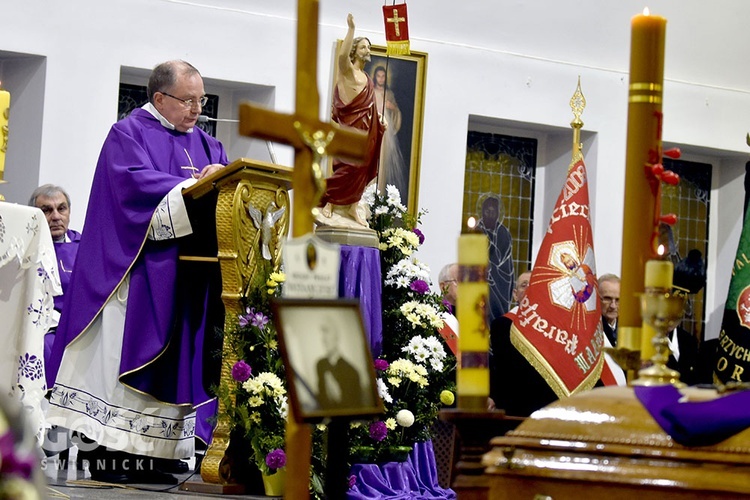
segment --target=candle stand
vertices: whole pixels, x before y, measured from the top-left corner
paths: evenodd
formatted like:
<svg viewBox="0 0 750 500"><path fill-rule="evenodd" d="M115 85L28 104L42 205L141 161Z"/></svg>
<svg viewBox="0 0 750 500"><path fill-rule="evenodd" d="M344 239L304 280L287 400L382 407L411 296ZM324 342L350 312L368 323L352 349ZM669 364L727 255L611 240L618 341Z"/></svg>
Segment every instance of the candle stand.
<svg viewBox="0 0 750 500"><path fill-rule="evenodd" d="M683 318L686 299L685 295L671 292L657 291L650 291L641 295L641 312L644 321L655 329L656 333L652 341L655 351L651 359L651 365L638 371L638 378L631 384L635 386L653 386L670 384L680 388L686 385L680 381L678 372L668 368L666 364L669 358L668 335L680 322Z"/></svg>
<svg viewBox="0 0 750 500"><path fill-rule="evenodd" d="M503 410L491 410L487 411L473 410L463 410L459 408L442 410L439 416L441 420L455 425L457 433L457 460L453 467L451 475L451 486L460 500L486 500L489 495L489 479L484 473L485 467L482 463L482 456L491 449L490 440L495 437L503 435L507 432L514 429L525 420L523 417L507 416Z"/></svg>

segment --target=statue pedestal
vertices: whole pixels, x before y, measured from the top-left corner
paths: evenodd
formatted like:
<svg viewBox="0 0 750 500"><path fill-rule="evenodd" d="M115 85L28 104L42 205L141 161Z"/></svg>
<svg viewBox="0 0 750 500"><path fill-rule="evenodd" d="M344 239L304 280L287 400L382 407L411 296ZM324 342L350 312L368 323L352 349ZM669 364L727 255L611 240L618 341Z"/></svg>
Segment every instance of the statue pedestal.
<svg viewBox="0 0 750 500"><path fill-rule="evenodd" d="M318 226L315 231L315 235L327 242L353 246L358 246L370 248L378 248L379 240L376 231L366 228L346 228L330 226Z"/></svg>
<svg viewBox="0 0 750 500"><path fill-rule="evenodd" d="M750 495L750 428L718 444L699 447L683 447L666 434L637 399L630 387L605 387L595 389L554 403L534 413L515 430L491 440L492 450L484 455L482 463L486 468L484 477L489 482L489 499L532 498L578 499L589 498L687 499L698 498L736 498Z"/></svg>

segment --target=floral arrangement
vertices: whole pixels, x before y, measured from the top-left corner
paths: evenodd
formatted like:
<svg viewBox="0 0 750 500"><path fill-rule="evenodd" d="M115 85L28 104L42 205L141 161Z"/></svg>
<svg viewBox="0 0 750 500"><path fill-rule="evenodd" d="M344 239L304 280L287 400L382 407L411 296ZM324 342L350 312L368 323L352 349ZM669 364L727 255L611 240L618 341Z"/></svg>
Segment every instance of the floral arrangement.
<svg viewBox="0 0 750 500"><path fill-rule="evenodd" d="M237 360L231 368L233 383L219 388L218 394L235 431L240 431L247 440L252 450L252 460L262 473L272 474L286 465L284 440L287 412L287 394L283 363L278 348L276 332L270 319L270 297L278 294L286 276L281 272L271 270L269 264L264 261L259 266L258 278L251 295L246 298L245 312L237 318L237 331L232 335L226 337L228 349Z"/></svg>
<svg viewBox="0 0 750 500"><path fill-rule="evenodd" d="M371 185L365 192L363 198L370 208L369 225L378 232L383 280L383 353L374 361L379 393L386 407L385 415L368 423L353 423L351 435L352 453L354 460L363 459L382 461L392 459L393 448L408 447L431 438L431 429L441 407L452 405L455 399L455 357L437 331L444 326L441 313L445 311L440 294L431 293L429 267L413 256L424 241L424 234L417 228L422 211L414 218L401 203L398 190L389 184L383 196ZM362 457L364 449L370 457Z"/></svg>
<svg viewBox="0 0 750 500"><path fill-rule="evenodd" d="M387 411L374 421L351 423L350 446L355 461L359 451L369 450L368 461L394 460L394 449L405 448L408 452L414 444L431 438L431 429L441 407L453 405L455 388L455 359L437 330L443 327L441 314L444 310L441 296L430 291L430 268L413 256L426 238L417 227L422 213L413 218L401 203L398 189L389 185L384 197L371 186L363 196L370 210L368 223L378 232L383 284L382 296L383 318L383 352L374 362L379 393ZM280 295L285 276L263 260L249 296L245 298L244 311L237 319L236 333L226 336L225 346L236 360L231 368L232 383L217 390L234 431L244 435L252 450L251 460L263 473L272 474L285 465L284 438L287 413L287 394L283 363L279 352L276 332L270 319L270 297ZM322 498L325 458L326 426L318 425L313 434L311 497Z"/></svg>

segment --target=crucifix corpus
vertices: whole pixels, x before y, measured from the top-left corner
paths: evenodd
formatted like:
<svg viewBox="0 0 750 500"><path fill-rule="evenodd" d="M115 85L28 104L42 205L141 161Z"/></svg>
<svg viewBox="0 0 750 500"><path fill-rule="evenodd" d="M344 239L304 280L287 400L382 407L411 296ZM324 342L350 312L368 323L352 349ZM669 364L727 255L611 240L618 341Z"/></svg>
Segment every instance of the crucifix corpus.
<svg viewBox="0 0 750 500"><path fill-rule="evenodd" d="M298 9L295 113L291 115L282 114L247 103L240 105L240 134L290 145L295 148L295 159L292 183L294 194L293 205L292 236L298 238L313 232L314 217L313 210L317 205L325 186L320 168L322 157L326 155L345 157L354 160L361 160L365 157L367 136L364 132L341 128L337 124L321 121L319 117L319 96L317 85L318 0L298 0ZM296 480L309 477L311 445L311 429L309 424L298 424L290 411L286 435L287 461L287 474L292 480L287 482L287 498L308 498L308 481Z"/></svg>

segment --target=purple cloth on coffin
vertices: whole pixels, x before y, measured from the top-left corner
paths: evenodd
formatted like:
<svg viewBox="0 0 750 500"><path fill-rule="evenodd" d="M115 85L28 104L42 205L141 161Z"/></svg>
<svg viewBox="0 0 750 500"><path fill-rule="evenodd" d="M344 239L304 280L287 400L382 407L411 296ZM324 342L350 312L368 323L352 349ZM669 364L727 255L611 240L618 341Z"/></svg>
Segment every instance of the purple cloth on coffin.
<svg viewBox="0 0 750 500"><path fill-rule="evenodd" d="M342 245L340 251L339 296L347 298L359 298L364 325L373 358L377 358L382 353L382 282L379 250L375 248Z"/></svg>
<svg viewBox="0 0 750 500"><path fill-rule="evenodd" d="M130 285L120 368L120 381L167 403L199 403L208 399L202 386L195 384L193 376L200 371L200 351L204 336L206 295L209 291L209 280L199 275L185 276L183 264L178 264L178 239L155 241L146 239L155 209L170 190L193 173L183 166L195 165L199 169L213 163L227 164L226 154L220 143L197 128L190 134L164 128L147 110L136 109L125 119L113 125L103 146L95 172L85 223L77 258L79 263L73 270L47 373L47 385L52 388L65 347L85 331L126 275L130 272Z"/></svg>
<svg viewBox="0 0 750 500"><path fill-rule="evenodd" d="M737 392L711 401L679 403L682 396L678 389L670 385L651 387L635 387L635 395L666 433L670 435L675 441L685 446L703 446L716 444L750 427L750 391Z"/></svg>
<svg viewBox="0 0 750 500"><path fill-rule="evenodd" d="M456 494L453 490L440 487L438 483L434 451L431 440L423 443L416 443L406 462L392 462L381 464L356 464L352 466L351 473L357 478L354 486L350 488L346 498L350 500L380 499L456 499Z"/></svg>

